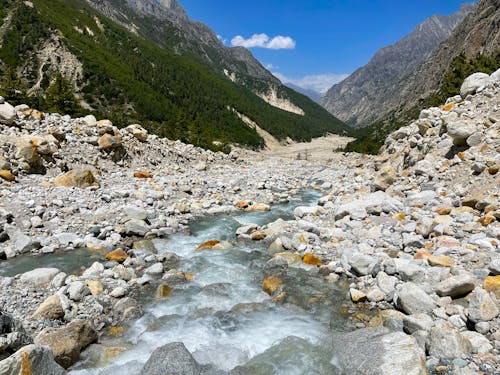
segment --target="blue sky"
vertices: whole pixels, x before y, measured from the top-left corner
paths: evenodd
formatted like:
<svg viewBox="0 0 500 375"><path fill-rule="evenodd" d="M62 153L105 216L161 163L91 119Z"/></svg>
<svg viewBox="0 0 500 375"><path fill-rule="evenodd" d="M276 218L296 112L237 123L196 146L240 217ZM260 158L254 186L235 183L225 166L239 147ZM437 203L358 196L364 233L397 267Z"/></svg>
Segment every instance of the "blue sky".
<svg viewBox="0 0 500 375"><path fill-rule="evenodd" d="M366 63L380 47L392 44L408 33L427 18L436 13L447 15L456 11L464 1L460 0L310 0L303 1L293 0L261 0L245 1L213 0L209 1L197 0L180 0L190 18L204 22L225 40L226 45L230 45L234 37L242 36L234 41L244 45L253 35L266 34L268 39L261 35L253 39L254 44L271 47L288 47L281 49L272 49L260 47L250 48L254 55L273 72L289 79L294 78L298 83L302 77L309 76L306 80L312 80L319 75L327 75L331 80L333 75L350 73ZM274 39L278 35L286 38Z"/></svg>

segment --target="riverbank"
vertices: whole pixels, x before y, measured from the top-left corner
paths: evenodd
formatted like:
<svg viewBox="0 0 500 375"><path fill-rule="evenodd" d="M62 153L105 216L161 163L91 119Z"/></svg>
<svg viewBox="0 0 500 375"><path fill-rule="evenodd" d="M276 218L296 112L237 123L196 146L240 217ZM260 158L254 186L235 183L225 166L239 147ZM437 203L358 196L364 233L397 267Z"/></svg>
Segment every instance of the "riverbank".
<svg viewBox="0 0 500 375"><path fill-rule="evenodd" d="M253 292L277 308L307 310L307 304L294 299L294 287L301 289L300 278L294 284L286 270L305 268L313 277L335 286L346 281L344 304L307 290L311 301L346 315L352 332L333 335L330 364L340 371L355 373L370 363L370 371L423 374L427 371L452 374L495 373L499 363L500 325L499 319L500 221L499 186L500 146L500 84L496 80L474 95L451 98L446 106L422 111L420 119L390 135L380 156L334 153L320 160L296 160L297 158L263 155L236 149L229 156L158 138L136 125L119 131L109 121L96 121L94 118L74 119L40 113L21 107L11 112L9 120L6 108L0 108L3 118L0 140L4 157L0 157L3 182L0 184L0 249L3 258L63 251L69 258L74 248L83 248L102 258L71 276L56 267L1 278L0 310L15 319L2 330L3 356L9 355L34 339L37 344L48 344L58 363L66 367L77 363L81 350L111 334L132 337L126 329L144 314L144 296L158 299L168 306L173 288L187 289L197 285L199 275L191 271L186 255L172 245L160 245L190 231L189 224L202 217L248 213L272 214L275 205L292 201L305 188L316 190L321 196L316 202L293 208L293 215L279 221L279 215L264 224L247 219L237 227L218 228L188 246L189 258L200 251L230 254L232 248L257 244L266 263L250 283L259 290ZM190 359L194 373L202 372L202 365L211 364L211 371L219 371L208 354ZM83 338L66 342L71 347L71 354L54 345L60 338L87 331ZM249 357L249 365L232 370L230 374L252 374L259 354ZM217 324L235 306L221 306L208 315L217 317ZM108 346L106 362L130 348ZM0 368L15 368L20 354L0 363ZM305 343L279 338L292 352ZM154 374L144 371L142 361L129 373ZM33 348L27 356L42 355ZM182 347L169 349L186 354Z"/></svg>

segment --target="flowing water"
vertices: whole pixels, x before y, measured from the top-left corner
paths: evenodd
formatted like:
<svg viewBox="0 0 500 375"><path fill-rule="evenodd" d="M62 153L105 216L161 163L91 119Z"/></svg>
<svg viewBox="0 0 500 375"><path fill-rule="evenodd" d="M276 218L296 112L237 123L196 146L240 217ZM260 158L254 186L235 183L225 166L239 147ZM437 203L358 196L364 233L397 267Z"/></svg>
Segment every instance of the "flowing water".
<svg viewBox="0 0 500 375"><path fill-rule="evenodd" d="M288 296L284 304L273 303L267 294L262 291L262 283L266 270L266 263L270 259L261 243L238 243L234 231L241 225L251 223L262 225L280 218L291 219L295 206L315 204L320 195L317 191L308 190L302 192L294 202L274 207L271 212L244 213L238 215L214 217L191 224L191 234L178 234L167 240L155 241L160 252L175 252L184 259L178 269L194 275L194 281L173 288L168 299L151 301L144 307L145 315L132 324L121 338L105 338L101 341L107 346L129 348L126 351L104 363L89 359L76 365L70 375L137 375L154 349L171 342L183 342L199 363L213 365L222 371L228 371L240 365L239 374L269 375L336 374L335 370L331 364L332 353L329 334L332 330L349 330L347 319L339 311L346 294L346 285L327 283L307 266L282 270L281 274ZM228 250L194 252L199 243L214 239L229 241L238 245Z"/></svg>

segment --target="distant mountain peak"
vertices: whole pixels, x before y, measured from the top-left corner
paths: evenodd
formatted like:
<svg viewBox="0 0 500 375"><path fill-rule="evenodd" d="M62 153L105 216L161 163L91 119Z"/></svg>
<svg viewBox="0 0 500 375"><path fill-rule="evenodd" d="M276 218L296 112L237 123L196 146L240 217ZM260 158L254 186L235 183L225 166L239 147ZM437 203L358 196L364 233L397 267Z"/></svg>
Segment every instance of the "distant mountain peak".
<svg viewBox="0 0 500 375"><path fill-rule="evenodd" d="M414 71L451 35L453 31L475 7L475 3L464 3L457 12L447 16L439 15L434 15L415 27L413 31L392 45L379 49L368 64L354 72L350 77L340 83L333 86L321 100L321 104L334 115L344 121L354 126L368 125L382 118L399 104L399 98L408 83L403 78Z"/></svg>

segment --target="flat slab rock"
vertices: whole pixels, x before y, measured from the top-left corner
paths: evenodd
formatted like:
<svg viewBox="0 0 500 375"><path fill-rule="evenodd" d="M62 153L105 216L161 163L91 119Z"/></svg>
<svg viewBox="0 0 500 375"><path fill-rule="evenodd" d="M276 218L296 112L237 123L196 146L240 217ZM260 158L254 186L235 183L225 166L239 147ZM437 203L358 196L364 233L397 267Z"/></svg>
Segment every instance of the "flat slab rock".
<svg viewBox="0 0 500 375"><path fill-rule="evenodd" d="M427 374L425 354L414 338L401 332L392 332L383 326L378 328L367 328L348 333L340 333L333 336L334 355L331 363L337 367L341 374L358 375L402 375L423 375Z"/></svg>

